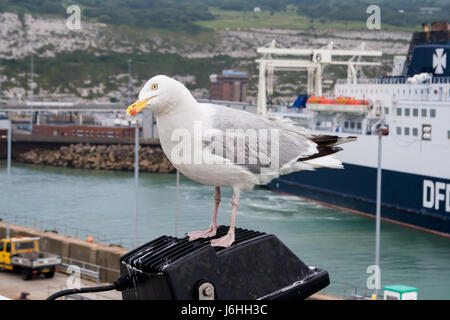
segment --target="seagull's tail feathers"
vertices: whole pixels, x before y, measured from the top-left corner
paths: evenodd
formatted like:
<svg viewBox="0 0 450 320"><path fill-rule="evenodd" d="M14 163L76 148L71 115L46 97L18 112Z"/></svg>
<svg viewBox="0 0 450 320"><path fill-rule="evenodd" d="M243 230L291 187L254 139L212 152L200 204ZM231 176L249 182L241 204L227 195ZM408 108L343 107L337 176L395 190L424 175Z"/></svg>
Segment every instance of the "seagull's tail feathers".
<svg viewBox="0 0 450 320"><path fill-rule="evenodd" d="M310 138L316 145L317 152L309 156L299 158L293 163L291 162L281 168L281 174L285 174L296 171L305 170L314 170L321 167L337 169L342 169L343 165L341 161L333 156L334 154L342 150L342 148L337 146L338 145L356 140L356 137L351 136L347 137L343 137L328 135L315 135Z"/></svg>
<svg viewBox="0 0 450 320"><path fill-rule="evenodd" d="M338 145L356 140L357 138L353 136L346 137L342 137L329 135L314 135L310 140L316 143L317 153L304 157L297 159L298 162L304 162L312 160L317 159L331 155L342 150L342 148L336 146Z"/></svg>
<svg viewBox="0 0 450 320"><path fill-rule="evenodd" d="M316 135L311 138L311 140L319 145L322 145L327 147L331 147L342 144L354 141L358 140L357 139L357 137L353 136L343 137L328 135Z"/></svg>

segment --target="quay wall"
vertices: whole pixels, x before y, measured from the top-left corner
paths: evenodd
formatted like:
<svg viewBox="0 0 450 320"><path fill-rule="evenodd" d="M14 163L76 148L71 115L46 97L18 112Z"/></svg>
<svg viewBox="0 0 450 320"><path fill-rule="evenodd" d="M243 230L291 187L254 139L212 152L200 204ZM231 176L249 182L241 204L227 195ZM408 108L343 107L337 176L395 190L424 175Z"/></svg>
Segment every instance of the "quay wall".
<svg viewBox="0 0 450 320"><path fill-rule="evenodd" d="M63 167L104 170L112 170L133 171L135 154L134 139L116 138L98 138L94 137L90 138L84 137L56 136L19 135L15 134L12 140L12 157L15 161L34 164L46 165ZM139 169L141 172L162 173L172 173L176 170L167 158L162 150L158 139L140 139L139 154ZM6 153L3 146L0 151L0 157L5 159ZM0 141L1 146L6 145L5 141Z"/></svg>
<svg viewBox="0 0 450 320"><path fill-rule="evenodd" d="M21 236L41 237L40 250L61 256L78 260L97 265L104 268L100 268L99 272L100 282L106 282L111 283L119 277L119 258L124 254L128 252L128 249L118 246L109 245L92 242L92 243L85 240L56 233L13 224L10 224L10 237ZM6 238L6 222L0 221L0 238Z"/></svg>

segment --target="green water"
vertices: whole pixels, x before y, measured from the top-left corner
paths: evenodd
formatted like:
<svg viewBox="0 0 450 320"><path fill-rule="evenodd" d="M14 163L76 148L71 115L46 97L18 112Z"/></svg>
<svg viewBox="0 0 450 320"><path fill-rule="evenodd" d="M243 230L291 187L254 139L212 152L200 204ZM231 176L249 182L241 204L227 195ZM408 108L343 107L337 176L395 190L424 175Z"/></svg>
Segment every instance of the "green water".
<svg viewBox="0 0 450 320"><path fill-rule="evenodd" d="M0 217L5 218L7 207L7 196L9 192L10 211L19 218L19 224L26 216L25 224L38 226L43 223L45 228L73 234L75 229L89 229L91 234L99 233L109 243L122 243L131 249L134 231L134 184L133 173L60 168L32 165L14 164L12 171L12 186L8 192L7 184L6 161L0 161ZM237 218L237 226L275 234L297 255L307 264L328 270L332 283L324 292L349 297L357 287L358 294L363 294L368 275L365 269L374 263L375 237L375 220L346 212L323 207L294 197L279 195L259 187L251 193L243 193ZM381 222L381 285L403 284L418 287L420 299L450 299L450 239ZM138 204L138 224L139 244L164 234L175 235L176 189L175 175L140 173ZM189 231L205 228L209 225L213 203L213 188L201 185L181 177L178 227L179 235ZM219 224L228 224L231 210L229 199L232 191L225 187L219 214ZM79 237L84 237L82 231L78 231Z"/></svg>

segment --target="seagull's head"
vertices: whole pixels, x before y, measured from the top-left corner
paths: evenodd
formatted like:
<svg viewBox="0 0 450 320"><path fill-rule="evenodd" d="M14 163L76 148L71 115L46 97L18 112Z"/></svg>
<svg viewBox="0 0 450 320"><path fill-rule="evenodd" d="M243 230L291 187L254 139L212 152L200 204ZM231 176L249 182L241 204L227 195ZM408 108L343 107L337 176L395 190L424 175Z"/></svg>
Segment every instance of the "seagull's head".
<svg viewBox="0 0 450 320"><path fill-rule="evenodd" d="M168 111L181 104L188 102L192 99L195 100L186 87L178 81L164 75L157 75L148 80L140 91L138 96L138 100L136 101L127 108L127 113L130 115L135 115L148 107L149 109L157 114L165 110Z"/></svg>

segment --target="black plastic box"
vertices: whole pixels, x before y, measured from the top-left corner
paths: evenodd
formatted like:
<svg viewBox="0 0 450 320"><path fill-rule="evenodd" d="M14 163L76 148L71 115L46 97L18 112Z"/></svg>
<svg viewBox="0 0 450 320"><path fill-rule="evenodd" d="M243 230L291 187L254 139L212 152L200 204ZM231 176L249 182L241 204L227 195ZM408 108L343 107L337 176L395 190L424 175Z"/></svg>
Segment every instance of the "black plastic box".
<svg viewBox="0 0 450 320"><path fill-rule="evenodd" d="M236 228L236 240L230 248L215 248L211 246L208 239L200 239L190 242L187 237L181 238L162 236L133 250L121 257L121 276L130 274L136 287L123 291L123 299L178 300L212 299L221 300L286 299L304 299L326 287L329 283L329 277L326 271L308 267L285 246L276 236L260 232ZM228 231L228 227L221 226L214 238L221 237Z"/></svg>

